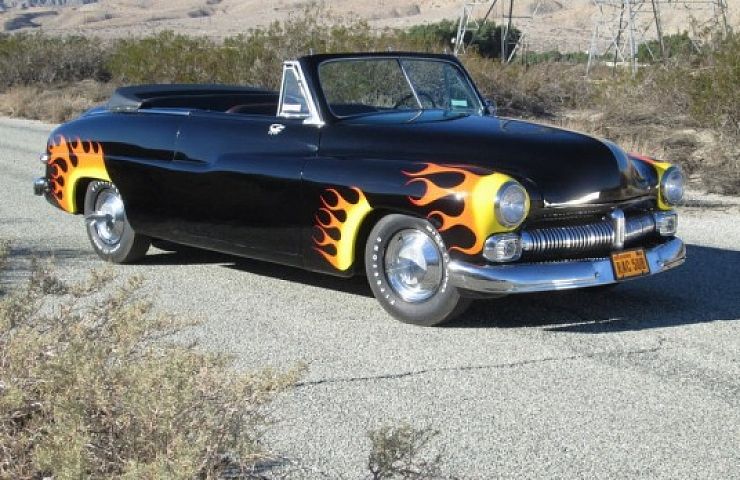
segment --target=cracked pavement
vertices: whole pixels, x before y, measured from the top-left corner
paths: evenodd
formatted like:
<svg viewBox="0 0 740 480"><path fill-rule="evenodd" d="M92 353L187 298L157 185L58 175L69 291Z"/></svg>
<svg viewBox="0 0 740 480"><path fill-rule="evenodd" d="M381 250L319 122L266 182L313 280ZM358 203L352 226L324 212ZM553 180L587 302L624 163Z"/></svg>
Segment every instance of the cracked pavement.
<svg viewBox="0 0 740 480"><path fill-rule="evenodd" d="M144 274L157 304L165 310L201 319L204 323L182 335L206 348L233 354L238 368L289 367L305 362L308 371L297 387L274 403L273 415L277 422L264 438L269 448L302 467L293 473L297 478L363 478L368 447L367 429L406 422L418 427L430 426L440 431L433 446L444 451L444 472L463 478L740 478L740 201L736 198L694 195L680 218L680 234L688 244L688 262L680 268L660 276L624 284L608 292L583 291L532 295L477 302L464 317L442 328L418 328L395 322L376 304L363 278L343 280L254 261L204 252L169 253L153 250L142 265L114 267L120 275ZM101 264L90 248L80 218L63 214L31 194L31 180L42 172L36 156L43 149L50 127L39 123L0 119L0 237L12 240L16 250L54 256L64 275L73 277ZM16 258L1 284L19 281L28 265Z"/></svg>

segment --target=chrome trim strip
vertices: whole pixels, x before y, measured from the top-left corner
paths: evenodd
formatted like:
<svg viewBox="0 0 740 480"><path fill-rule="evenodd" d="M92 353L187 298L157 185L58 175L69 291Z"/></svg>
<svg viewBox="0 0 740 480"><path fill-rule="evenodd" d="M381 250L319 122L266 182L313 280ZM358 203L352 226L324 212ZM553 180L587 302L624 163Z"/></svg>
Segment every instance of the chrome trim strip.
<svg viewBox="0 0 740 480"><path fill-rule="evenodd" d="M404 77L408 84L420 110L423 110L423 106L418 95L416 90L408 74L406 69L399 59L396 59L398 65L402 72Z"/></svg>
<svg viewBox="0 0 740 480"><path fill-rule="evenodd" d="M136 110L137 113L144 113L164 115L169 115L190 116L192 112L189 110L180 109L156 108L141 108ZM121 112L124 113L131 113L129 112Z"/></svg>
<svg viewBox="0 0 740 480"><path fill-rule="evenodd" d="M542 263L498 265L477 265L457 260L453 260L448 267L451 284L465 290L495 295L572 289L617 283L612 269L611 260L607 258L586 260L574 260L550 263ZM678 238L672 238L666 242L650 249L646 249L646 256L650 269L650 275L661 273L680 265L685 261L686 251L683 242Z"/></svg>

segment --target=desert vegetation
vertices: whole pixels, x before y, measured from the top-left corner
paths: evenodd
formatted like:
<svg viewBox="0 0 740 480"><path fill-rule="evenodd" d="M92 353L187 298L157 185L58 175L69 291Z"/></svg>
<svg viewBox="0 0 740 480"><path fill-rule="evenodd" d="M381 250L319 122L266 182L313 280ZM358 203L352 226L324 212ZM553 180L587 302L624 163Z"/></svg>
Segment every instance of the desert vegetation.
<svg viewBox="0 0 740 480"><path fill-rule="evenodd" d="M583 54L563 52L530 53L507 65L500 61L500 27L489 25L473 41L473 47L463 60L485 95L496 101L501 115L529 118L582 130L614 140L628 148L681 164L689 173L696 187L721 192L737 192L740 188L738 141L740 134L737 87L740 83L740 37L736 34L719 35L708 30L699 48L683 34L666 36L667 58L644 64L634 78L628 71L598 63L587 79ZM221 40L164 32L146 37L104 41L83 37L48 37L40 34L0 35L0 114L60 122L68 119L103 100L116 85L136 83L196 82L258 85L277 89L282 60L314 52L407 50L449 52L453 23L445 22L402 30L375 31L361 20L333 17L311 6L303 15ZM650 45L642 46L643 57ZM511 29L512 40L519 33Z"/></svg>
<svg viewBox="0 0 740 480"><path fill-rule="evenodd" d="M0 478L16 479L59 478L218 478L225 470L251 472L269 457L259 439L268 422L265 405L293 384L301 369L282 373L269 370L241 373L230 368L228 358L199 351L191 345L182 345L166 339L192 322L157 312L142 291L142 278L115 279L110 271L92 271L88 279L72 283L61 281L47 262L35 261L27 283L0 296ZM0 255L4 258L9 248L4 244Z"/></svg>
<svg viewBox="0 0 740 480"><path fill-rule="evenodd" d="M64 281L50 260L19 258L8 243L0 240L0 279L5 280L7 268L15 274L31 265L24 284L0 284L0 479L27 480L44 478L195 479L236 478L306 478L306 466L272 453L262 441L264 431L276 420L269 406L278 395L290 390L305 369L299 365L286 373L264 368L247 372L233 370L227 356L203 352L194 345L177 342L176 333L196 323L158 310L144 291L142 277L118 278L111 269L92 270L84 280ZM440 472L442 456L429 445L438 432L403 424L383 427L368 433L367 475L369 479L428 480L446 478Z"/></svg>

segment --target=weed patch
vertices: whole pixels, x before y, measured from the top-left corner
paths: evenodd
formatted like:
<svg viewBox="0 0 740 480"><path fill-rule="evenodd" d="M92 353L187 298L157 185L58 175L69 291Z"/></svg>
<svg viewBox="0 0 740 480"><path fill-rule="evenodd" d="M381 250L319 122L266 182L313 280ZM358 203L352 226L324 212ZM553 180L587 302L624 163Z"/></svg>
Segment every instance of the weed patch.
<svg viewBox="0 0 740 480"><path fill-rule="evenodd" d="M300 370L283 373L267 370L240 374L231 369L227 358L166 340L174 333L193 324L189 321L157 312L142 291L143 281L140 277L119 281L109 272L93 272L88 280L70 284L61 281L48 264L36 263L27 285L0 298L0 478L33 479L45 477L64 478L216 478L227 468L246 472L269 457L259 439L269 423L265 406L294 383ZM0 249L0 263L8 252Z"/></svg>

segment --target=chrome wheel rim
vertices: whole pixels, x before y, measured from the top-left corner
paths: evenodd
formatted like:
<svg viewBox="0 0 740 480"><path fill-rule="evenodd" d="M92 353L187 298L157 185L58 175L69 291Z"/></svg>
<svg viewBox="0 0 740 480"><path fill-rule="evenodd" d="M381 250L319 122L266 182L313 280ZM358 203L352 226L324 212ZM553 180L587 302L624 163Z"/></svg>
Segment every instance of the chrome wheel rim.
<svg viewBox="0 0 740 480"><path fill-rule="evenodd" d="M437 245L431 237L420 230L408 229L397 232L391 239L386 248L384 264L387 279L394 292L405 301L411 303L418 303L429 299L438 291L443 279L443 265L442 256Z"/></svg>
<svg viewBox="0 0 740 480"><path fill-rule="evenodd" d="M97 237L105 244L110 246L117 245L120 241L124 231L125 221L125 212L123 202L120 196L116 191L107 190L103 192L97 197L93 214L88 216L91 222Z"/></svg>

